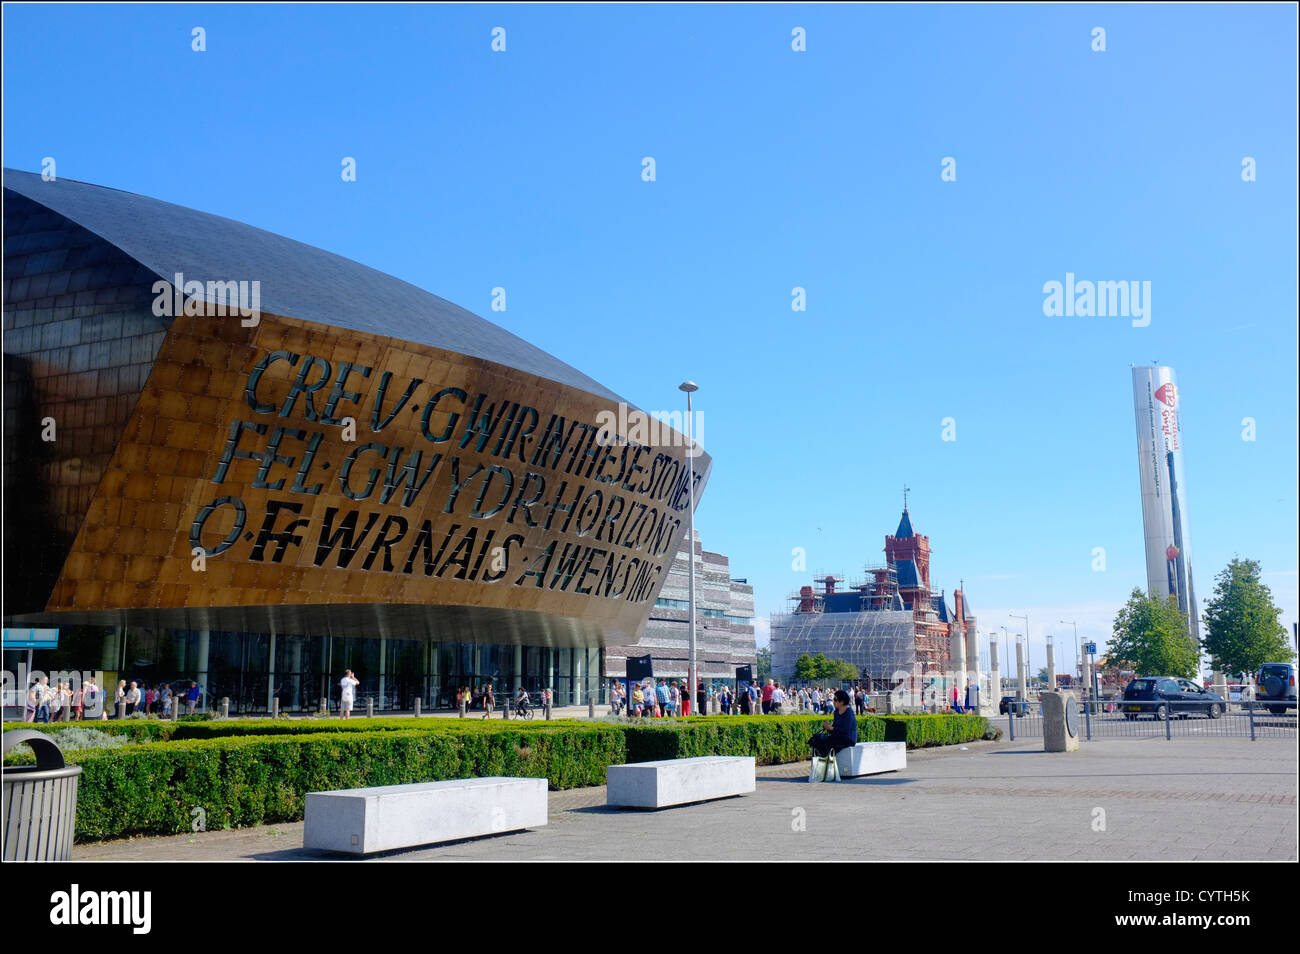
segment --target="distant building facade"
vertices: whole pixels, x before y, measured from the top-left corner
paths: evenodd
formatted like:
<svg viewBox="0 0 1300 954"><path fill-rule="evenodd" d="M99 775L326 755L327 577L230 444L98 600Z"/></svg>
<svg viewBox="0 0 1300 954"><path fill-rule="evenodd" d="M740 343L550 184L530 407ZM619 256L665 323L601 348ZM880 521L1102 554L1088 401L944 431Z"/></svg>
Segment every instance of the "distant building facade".
<svg viewBox="0 0 1300 954"><path fill-rule="evenodd" d="M781 680L791 679L799 656L821 654L853 664L860 670L862 683L877 691L894 686L904 672L917 690L936 680L947 690L951 673L978 669L977 625L963 590L956 589L951 604L943 591L935 592L931 586L929 537L915 533L906 504L896 533L885 537L886 564L867 567L865 579L837 592L842 579L829 575L815 581L820 590L804 585L793 599L794 611L773 616L771 628L773 676ZM956 677L964 689L965 678Z"/></svg>
<svg viewBox="0 0 1300 954"><path fill-rule="evenodd" d="M728 556L704 550L696 532L693 549L696 577L696 663L699 677L707 682L734 680L737 666L756 665L753 588L745 579L732 579ZM676 556L638 642L632 646L611 646L605 650L606 677L611 680L625 678L627 656L651 656L655 678L682 679L688 676L689 644L689 556L683 549Z"/></svg>

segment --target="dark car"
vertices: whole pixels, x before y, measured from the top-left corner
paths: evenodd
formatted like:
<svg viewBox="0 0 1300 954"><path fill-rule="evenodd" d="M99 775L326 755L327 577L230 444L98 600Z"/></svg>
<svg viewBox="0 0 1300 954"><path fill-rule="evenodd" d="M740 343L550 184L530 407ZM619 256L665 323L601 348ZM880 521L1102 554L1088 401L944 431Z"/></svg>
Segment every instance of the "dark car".
<svg viewBox="0 0 1300 954"><path fill-rule="evenodd" d="M1014 695L1006 695L999 701L999 714L1006 714L1013 711L1018 717L1024 717L1028 711L1029 703L1020 699Z"/></svg>
<svg viewBox="0 0 1300 954"><path fill-rule="evenodd" d="M1261 666L1256 678L1256 703L1274 714L1283 714L1287 708L1297 708L1296 666L1290 663L1266 663Z"/></svg>
<svg viewBox="0 0 1300 954"><path fill-rule="evenodd" d="M1128 720L1134 720L1146 713L1159 720L1164 720L1167 712L1168 718L1187 718L1194 714L1202 714L1211 719L1219 719L1227 708L1222 697L1197 685L1189 679L1178 677L1140 677L1133 680L1125 687L1120 704L1120 710Z"/></svg>

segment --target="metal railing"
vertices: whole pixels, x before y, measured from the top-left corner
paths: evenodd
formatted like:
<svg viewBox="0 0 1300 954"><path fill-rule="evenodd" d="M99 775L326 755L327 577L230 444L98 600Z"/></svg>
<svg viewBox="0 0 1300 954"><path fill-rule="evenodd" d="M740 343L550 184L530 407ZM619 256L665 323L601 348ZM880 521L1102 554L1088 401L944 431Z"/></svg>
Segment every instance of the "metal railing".
<svg viewBox="0 0 1300 954"><path fill-rule="evenodd" d="M1084 701L1079 707L1081 738L1088 740L1114 738L1238 738L1250 740L1273 738L1296 739L1297 717L1295 709L1267 711L1258 701L1254 705L1210 700L1116 699ZM1043 736L1041 709L1036 702L1010 704L1006 716L1008 740L1037 739Z"/></svg>

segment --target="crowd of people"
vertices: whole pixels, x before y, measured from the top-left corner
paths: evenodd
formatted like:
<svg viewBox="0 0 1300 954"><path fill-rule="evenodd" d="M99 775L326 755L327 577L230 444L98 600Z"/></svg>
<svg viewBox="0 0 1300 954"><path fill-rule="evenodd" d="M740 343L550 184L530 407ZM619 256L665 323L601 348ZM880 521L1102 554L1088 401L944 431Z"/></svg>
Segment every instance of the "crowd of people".
<svg viewBox="0 0 1300 954"><path fill-rule="evenodd" d="M690 714L692 702L687 680L668 680L660 678L657 682L652 679L630 683L626 693L622 684L615 683L611 690L610 702L612 711L616 716L625 712L632 718L652 717L668 717ZM702 710L706 709L710 691L702 682L697 685L696 704Z"/></svg>
<svg viewBox="0 0 1300 954"><path fill-rule="evenodd" d="M687 680L657 679L630 682L628 689L618 681L611 686L610 702L612 714L619 715L626 713L630 718L664 718L689 715L693 700L698 712L709 712L713 700L717 699L719 712L726 715L775 714L834 714L834 694L843 691L849 700L848 705L858 714L873 712L867 691L860 686L840 691L820 686L794 687L769 678L762 686L747 682L734 689L728 686L712 687L698 682L694 701L687 689Z"/></svg>
<svg viewBox="0 0 1300 954"><path fill-rule="evenodd" d="M54 686L50 686L48 676L35 678L27 692L24 721L35 723L51 723L83 721L88 713L102 720L141 713L147 716L167 718L173 716L173 706L184 705L192 715L201 696L196 682L191 681L188 688L173 691L168 682L149 685L143 682L120 680L115 694L99 687L92 676L79 685L71 681L57 680Z"/></svg>
<svg viewBox="0 0 1300 954"><path fill-rule="evenodd" d="M462 703L467 711L483 710L482 718L487 719L497 710L498 698L494 684L486 682L475 686L463 686L454 693L453 702L455 707L459 707ZM513 711L517 714L527 713L533 706L533 695L521 685L509 698ZM543 689L538 693L540 705L545 706L550 698L550 689Z"/></svg>

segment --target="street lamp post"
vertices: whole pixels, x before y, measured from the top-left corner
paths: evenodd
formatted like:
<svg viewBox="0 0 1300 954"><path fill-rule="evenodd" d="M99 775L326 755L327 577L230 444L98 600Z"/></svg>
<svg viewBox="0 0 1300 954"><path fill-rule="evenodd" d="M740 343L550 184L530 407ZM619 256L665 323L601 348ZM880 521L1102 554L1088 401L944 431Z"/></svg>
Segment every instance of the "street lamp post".
<svg viewBox="0 0 1300 954"><path fill-rule="evenodd" d="M1024 670L1027 672L1031 667L1032 663L1032 659L1030 651L1028 615L1021 616L1014 614L1009 614L1009 617L1023 620L1025 624L1024 648L1025 652L1024 665ZM1023 674L1021 677L1021 687L1025 694L1027 700L1027 693L1026 678Z"/></svg>
<svg viewBox="0 0 1300 954"><path fill-rule="evenodd" d="M1077 622L1071 621L1059 620L1059 624L1068 624L1073 626L1076 651L1076 668L1080 682L1083 682L1083 661L1080 652L1077 629Z"/></svg>
<svg viewBox="0 0 1300 954"><path fill-rule="evenodd" d="M693 382L688 380L679 385L679 389L687 394L687 415L686 424L688 445L686 452L688 462L689 514L688 556L689 572L688 578L689 628L689 653L687 690L689 699L698 705L696 658L696 620L694 554L694 486L693 463L695 451L693 433L692 395L699 387Z"/></svg>
<svg viewBox="0 0 1300 954"><path fill-rule="evenodd" d="M1002 632L1002 642L1003 656L1009 668L1011 660L1008 651L1008 632L1005 626L998 627ZM999 698L1002 690L1001 685L998 686Z"/></svg>

